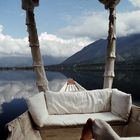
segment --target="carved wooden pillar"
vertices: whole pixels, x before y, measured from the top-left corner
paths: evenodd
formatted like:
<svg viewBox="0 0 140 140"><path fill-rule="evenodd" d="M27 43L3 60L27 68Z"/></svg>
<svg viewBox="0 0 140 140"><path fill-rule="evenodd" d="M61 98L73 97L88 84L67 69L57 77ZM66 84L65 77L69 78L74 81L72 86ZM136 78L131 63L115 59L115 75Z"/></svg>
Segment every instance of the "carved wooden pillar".
<svg viewBox="0 0 140 140"><path fill-rule="evenodd" d="M48 90L48 81L46 77L45 69L44 68L42 59L40 50L39 45L40 47L39 43L38 36L37 32L35 19L34 16L34 7L39 5L39 1L37 0L22 0L22 7L25 11L26 9L26 20L27 30L29 34L29 45L31 48L31 50L33 62L34 69L36 74L36 79L39 92L40 91L44 91L44 92Z"/></svg>
<svg viewBox="0 0 140 140"><path fill-rule="evenodd" d="M115 78L114 67L116 55L116 5L121 1L119 0L98 0L104 4L106 9L109 9L109 25L108 38L108 42L106 56L105 66L104 79L104 83L103 88L112 88L113 80L114 76Z"/></svg>
<svg viewBox="0 0 140 140"><path fill-rule="evenodd" d="M108 42L106 56L105 68L104 77L104 83L103 88L112 88L113 80L114 76L115 78L114 67L116 55L116 15L115 8L109 8L110 13L109 20L109 27L108 38Z"/></svg>

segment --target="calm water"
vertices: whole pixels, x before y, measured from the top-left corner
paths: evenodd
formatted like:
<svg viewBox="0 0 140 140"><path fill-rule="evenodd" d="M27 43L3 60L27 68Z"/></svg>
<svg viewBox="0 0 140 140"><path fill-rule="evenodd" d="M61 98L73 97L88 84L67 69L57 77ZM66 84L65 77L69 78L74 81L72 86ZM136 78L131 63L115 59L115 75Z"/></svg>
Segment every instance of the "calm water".
<svg viewBox="0 0 140 140"><path fill-rule="evenodd" d="M0 126L1 132L3 127L7 122L8 122L12 120L16 117L28 109L27 108L25 101L25 97L26 98L33 95L37 93L37 90L35 80L35 75L33 71L0 71ZM59 91L68 78L72 78L74 79L84 87L87 89L93 89L102 88L103 82L103 72L65 72L61 73L57 72L47 72L47 76L49 81L49 86L50 90L55 91ZM133 101L135 105L136 104L140 105L140 71L136 71L132 72L128 71L123 71L125 72L118 72L116 73L116 77L114 82L113 87L117 88L128 93L131 93L133 97ZM0 140L2 136L0 131L0 133Z"/></svg>

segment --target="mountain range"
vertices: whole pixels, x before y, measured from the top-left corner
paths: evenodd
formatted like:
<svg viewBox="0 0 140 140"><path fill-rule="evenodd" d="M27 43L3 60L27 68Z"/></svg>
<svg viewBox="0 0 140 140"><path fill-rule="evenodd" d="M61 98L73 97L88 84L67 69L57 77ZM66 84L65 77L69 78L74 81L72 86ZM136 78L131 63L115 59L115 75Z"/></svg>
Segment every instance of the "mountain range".
<svg viewBox="0 0 140 140"><path fill-rule="evenodd" d="M101 39L92 43L85 47L81 50L65 60L61 63L67 65L82 64L90 64L103 63L105 62L105 58L107 43L107 39ZM116 49L116 60L117 62L136 63L140 62L140 34L134 34L129 36L121 37L117 38Z"/></svg>
<svg viewBox="0 0 140 140"><path fill-rule="evenodd" d="M0 67L25 67L32 66L32 62L33 64L31 56L3 56L5 57L0 57ZM45 56L41 56L43 57L43 61L44 65L47 65L58 64L65 60L67 58L63 57L58 57L56 58L51 56L43 55Z"/></svg>
<svg viewBox="0 0 140 140"><path fill-rule="evenodd" d="M81 50L68 58L62 57L55 57L44 55L43 57L44 65L50 65L61 64L65 65L84 64L89 64L104 63L105 61L105 57L107 44L107 40L105 39L100 39L86 46ZM140 63L140 34L139 34L128 35L130 36L121 37L117 38L117 45L116 52L117 56L116 61L119 62L123 62L132 63L137 62L135 63ZM6 56L2 57L1 55L0 60L0 67L25 67L32 66L32 59L30 55L30 57L22 56Z"/></svg>

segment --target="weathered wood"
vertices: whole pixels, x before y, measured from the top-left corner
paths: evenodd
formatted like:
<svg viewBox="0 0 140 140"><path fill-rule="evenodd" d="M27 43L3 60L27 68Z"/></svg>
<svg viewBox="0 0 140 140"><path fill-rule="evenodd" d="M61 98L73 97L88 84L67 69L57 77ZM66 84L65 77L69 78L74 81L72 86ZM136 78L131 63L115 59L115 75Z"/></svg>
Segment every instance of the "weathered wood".
<svg viewBox="0 0 140 140"><path fill-rule="evenodd" d="M48 82L46 77L45 70L44 68L42 59L40 50L39 45L38 35L37 32L35 20L33 10L31 11L26 11L26 23L29 35L29 41L31 49L32 54L33 62L34 69L36 73L37 84L39 91L44 91L44 92L48 90Z"/></svg>
<svg viewBox="0 0 140 140"><path fill-rule="evenodd" d="M31 118L28 112L25 112L14 120L8 123L6 129L7 127L6 131L7 129L8 136L7 140L42 140L41 136L40 135L39 131L34 128L33 127L33 123Z"/></svg>
<svg viewBox="0 0 140 140"><path fill-rule="evenodd" d="M103 88L112 88L113 80L114 76L115 78L114 67L116 55L116 5L121 1L119 0L98 0L102 3L103 3L106 9L109 9L109 25L108 38L108 42L106 56L105 68L104 77L104 83Z"/></svg>
<svg viewBox="0 0 140 140"><path fill-rule="evenodd" d="M104 86L102 87L107 88L112 88L113 80L113 79L115 76L114 71L114 67L116 55L115 52L116 54L116 12L115 7L113 8L109 8L110 13L109 20L109 26L108 41L107 49L106 58L105 66L104 79Z"/></svg>
<svg viewBox="0 0 140 140"><path fill-rule="evenodd" d="M67 128L53 129L40 130L40 134L42 138L42 140L80 140L82 130L82 126L81 128Z"/></svg>

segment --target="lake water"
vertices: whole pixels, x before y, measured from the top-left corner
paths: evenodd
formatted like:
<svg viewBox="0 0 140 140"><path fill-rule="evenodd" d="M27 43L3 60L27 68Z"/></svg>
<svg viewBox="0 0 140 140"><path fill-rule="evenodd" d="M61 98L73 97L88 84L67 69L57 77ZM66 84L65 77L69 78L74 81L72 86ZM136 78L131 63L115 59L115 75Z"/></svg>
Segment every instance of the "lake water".
<svg viewBox="0 0 140 140"><path fill-rule="evenodd" d="M4 125L8 122L12 120L27 110L27 107L24 99L35 94L38 92L35 81L35 75L33 71L0 71L0 132L0 139L2 139L2 132L1 134ZM95 89L102 88L103 82L103 72L62 72L64 73L56 72L46 72L49 83L49 89L53 91L59 91L64 84L67 80L67 79L72 78L78 82L80 84L87 89ZM121 71L116 73L116 77L113 84L113 87L117 88L125 92L133 94L132 95L134 104L140 105L140 71Z"/></svg>

